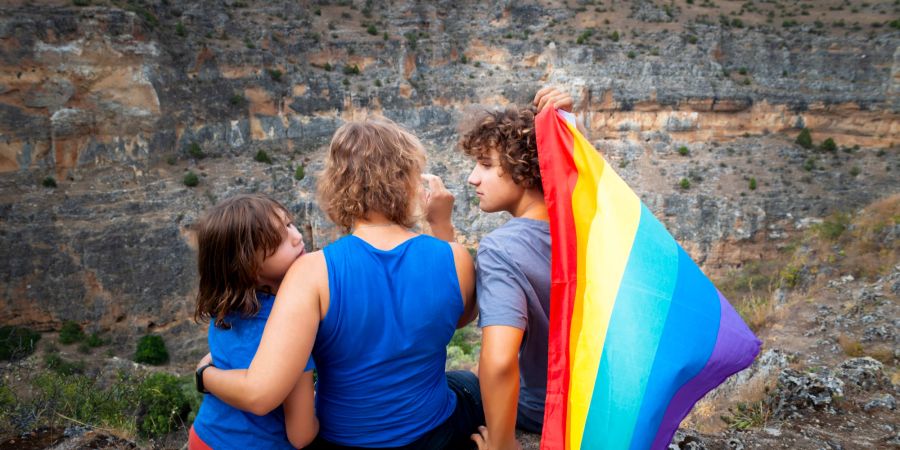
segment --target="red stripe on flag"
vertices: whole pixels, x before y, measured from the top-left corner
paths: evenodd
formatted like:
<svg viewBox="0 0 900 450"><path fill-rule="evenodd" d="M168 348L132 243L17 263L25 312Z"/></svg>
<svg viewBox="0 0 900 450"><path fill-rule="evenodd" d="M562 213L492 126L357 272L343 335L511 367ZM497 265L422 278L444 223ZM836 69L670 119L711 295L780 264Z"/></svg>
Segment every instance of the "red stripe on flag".
<svg viewBox="0 0 900 450"><path fill-rule="evenodd" d="M541 450L561 450L566 448L566 425L570 375L568 355L572 314L577 286L577 237L572 208L573 194L578 175L572 155L574 138L564 122L553 108L546 108L535 119L538 154L545 200L550 218L551 248L551 296L547 390L541 446Z"/></svg>

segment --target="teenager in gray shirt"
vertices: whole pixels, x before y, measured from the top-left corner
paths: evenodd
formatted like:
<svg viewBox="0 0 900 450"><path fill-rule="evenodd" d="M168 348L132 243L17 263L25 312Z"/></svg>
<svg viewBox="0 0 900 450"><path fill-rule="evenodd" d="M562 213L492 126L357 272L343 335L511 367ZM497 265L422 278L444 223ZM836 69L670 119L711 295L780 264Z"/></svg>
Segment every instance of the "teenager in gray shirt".
<svg viewBox="0 0 900 450"><path fill-rule="evenodd" d="M482 344L479 365L479 378L487 426L473 437L480 449L503 450L520 448L515 436L515 428L540 433L542 426L546 385L549 320L550 274L550 249L549 218L542 191L534 127L534 114L548 106L570 111L573 103L569 95L551 88L544 88L535 95L534 107L501 109L482 113L461 139L460 147L477 162L467 181L475 187L481 211L490 212L506 211L515 217L482 239L477 255L476 287L482 331ZM436 177L430 177L431 191L426 202L426 215L435 236L452 239L453 233L450 217L453 199Z"/></svg>

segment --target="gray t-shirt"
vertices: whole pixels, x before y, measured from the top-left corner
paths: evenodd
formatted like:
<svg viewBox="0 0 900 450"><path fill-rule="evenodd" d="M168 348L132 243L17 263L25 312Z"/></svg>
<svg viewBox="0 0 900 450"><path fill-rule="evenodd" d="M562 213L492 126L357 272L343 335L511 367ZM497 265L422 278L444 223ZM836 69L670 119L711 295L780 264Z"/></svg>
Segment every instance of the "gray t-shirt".
<svg viewBox="0 0 900 450"><path fill-rule="evenodd" d="M550 235L548 222L522 218L513 218L481 240L477 254L476 290L480 313L478 326L505 325L525 330L519 354L520 380L520 390L518 412L520 428L529 429L537 427L538 433L543 420L547 378L547 369L550 297Z"/></svg>

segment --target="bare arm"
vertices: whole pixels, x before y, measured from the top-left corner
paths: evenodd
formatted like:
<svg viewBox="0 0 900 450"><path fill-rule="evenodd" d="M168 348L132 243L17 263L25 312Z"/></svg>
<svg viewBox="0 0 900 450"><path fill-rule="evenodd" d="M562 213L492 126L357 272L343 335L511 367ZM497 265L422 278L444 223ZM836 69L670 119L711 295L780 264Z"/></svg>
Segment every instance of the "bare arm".
<svg viewBox="0 0 900 450"><path fill-rule="evenodd" d="M204 385L215 396L233 407L259 415L266 414L284 402L297 383L309 358L322 313L320 301L321 293L327 295L327 270L322 252L316 252L303 256L294 262L282 282L272 311L265 327L259 347L248 369L244 370L223 370L211 367L204 372Z"/></svg>
<svg viewBox="0 0 900 450"><path fill-rule="evenodd" d="M456 243L451 243L460 289L464 303L464 310L456 328L462 328L476 318L478 312L475 291L475 270L474 263L471 256L466 248L460 244Z"/></svg>
<svg viewBox="0 0 900 450"><path fill-rule="evenodd" d="M483 328L482 347L479 363L479 377L487 428L491 432L487 436L487 448L494 450L514 450L519 447L515 437L515 430L520 382L519 373L518 354L524 331L515 327L494 325Z"/></svg>
<svg viewBox="0 0 900 450"><path fill-rule="evenodd" d="M295 448L303 448L310 444L317 435L319 426L314 407L315 397L313 375L313 371L303 372L297 384L288 396L284 403L285 422L288 439Z"/></svg>

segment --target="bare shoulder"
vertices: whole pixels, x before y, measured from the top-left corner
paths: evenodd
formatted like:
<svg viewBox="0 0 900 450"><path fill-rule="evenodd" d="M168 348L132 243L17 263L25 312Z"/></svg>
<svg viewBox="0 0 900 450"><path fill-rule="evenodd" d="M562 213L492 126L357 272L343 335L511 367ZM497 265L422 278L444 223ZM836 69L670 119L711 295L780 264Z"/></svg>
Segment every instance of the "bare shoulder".
<svg viewBox="0 0 900 450"><path fill-rule="evenodd" d="M464 264L473 264L472 256L466 247L461 244L455 242L451 242L450 245L453 253L454 259L457 265Z"/></svg>
<svg viewBox="0 0 900 450"><path fill-rule="evenodd" d="M321 250L305 254L293 262L285 277L285 280L296 278L301 278L310 281L319 281L323 275L327 280L327 268L324 253Z"/></svg>

